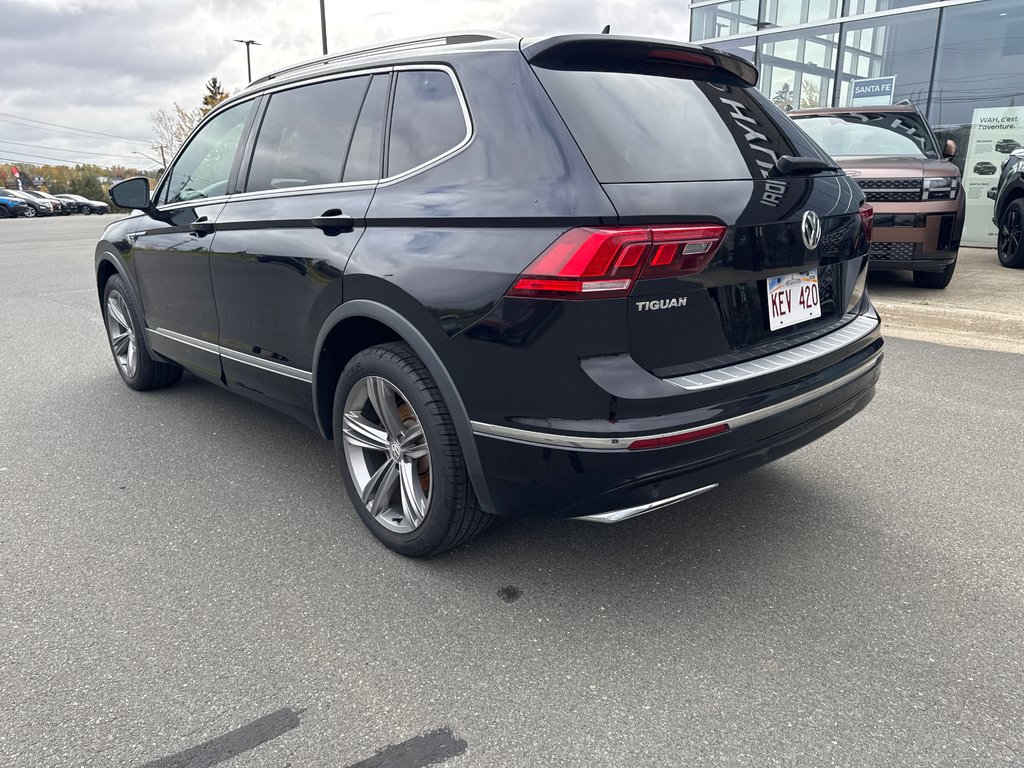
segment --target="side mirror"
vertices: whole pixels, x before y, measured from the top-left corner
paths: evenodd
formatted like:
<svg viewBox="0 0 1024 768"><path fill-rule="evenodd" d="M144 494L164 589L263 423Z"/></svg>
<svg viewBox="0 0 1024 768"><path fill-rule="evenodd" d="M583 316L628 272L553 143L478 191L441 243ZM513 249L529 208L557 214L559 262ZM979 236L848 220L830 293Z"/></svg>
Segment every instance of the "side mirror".
<svg viewBox="0 0 1024 768"><path fill-rule="evenodd" d="M134 177L117 183L111 186L107 192L114 204L122 208L148 210L151 206L149 180L144 177Z"/></svg>
<svg viewBox="0 0 1024 768"><path fill-rule="evenodd" d="M957 153L957 146L955 141L948 139L945 144L943 155L946 158L952 158L956 157Z"/></svg>

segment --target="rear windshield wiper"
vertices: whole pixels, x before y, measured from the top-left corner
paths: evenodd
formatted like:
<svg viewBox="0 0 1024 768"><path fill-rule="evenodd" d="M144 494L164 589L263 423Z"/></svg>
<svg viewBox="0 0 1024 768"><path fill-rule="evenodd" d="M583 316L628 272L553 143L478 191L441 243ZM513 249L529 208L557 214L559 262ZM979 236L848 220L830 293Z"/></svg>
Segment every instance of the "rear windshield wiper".
<svg viewBox="0 0 1024 768"><path fill-rule="evenodd" d="M799 156L784 155L779 157L768 173L768 177L808 175L821 172L836 172L840 170L837 166L827 161L818 158Z"/></svg>

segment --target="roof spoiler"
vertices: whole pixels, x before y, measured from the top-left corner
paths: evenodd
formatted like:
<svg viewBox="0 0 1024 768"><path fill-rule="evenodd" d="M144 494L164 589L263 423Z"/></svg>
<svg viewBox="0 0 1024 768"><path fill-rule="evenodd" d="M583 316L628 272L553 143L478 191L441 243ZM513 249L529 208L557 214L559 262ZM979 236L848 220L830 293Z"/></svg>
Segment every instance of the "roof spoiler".
<svg viewBox="0 0 1024 768"><path fill-rule="evenodd" d="M598 34L556 36L534 41L524 40L522 46L523 55L533 64L552 67L592 67L599 70L612 69L627 64L645 64L668 66L680 66L698 70L715 71L732 76L748 86L756 86L759 72L750 62L732 54L704 46L659 39Z"/></svg>

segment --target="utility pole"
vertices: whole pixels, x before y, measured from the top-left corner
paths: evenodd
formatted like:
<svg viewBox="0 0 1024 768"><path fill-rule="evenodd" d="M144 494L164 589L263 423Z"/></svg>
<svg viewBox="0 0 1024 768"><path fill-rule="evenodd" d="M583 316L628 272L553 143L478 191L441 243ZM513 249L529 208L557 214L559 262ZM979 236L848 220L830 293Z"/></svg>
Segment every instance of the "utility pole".
<svg viewBox="0 0 1024 768"><path fill-rule="evenodd" d="M253 40L247 40L235 39L234 41L244 44L246 47L247 71L248 77L248 82L252 81L251 69L250 48L251 45L259 45L261 44Z"/></svg>
<svg viewBox="0 0 1024 768"><path fill-rule="evenodd" d="M322 51L325 56L328 52L325 8L325 0L320 0L320 14L321 20L322 42Z"/></svg>

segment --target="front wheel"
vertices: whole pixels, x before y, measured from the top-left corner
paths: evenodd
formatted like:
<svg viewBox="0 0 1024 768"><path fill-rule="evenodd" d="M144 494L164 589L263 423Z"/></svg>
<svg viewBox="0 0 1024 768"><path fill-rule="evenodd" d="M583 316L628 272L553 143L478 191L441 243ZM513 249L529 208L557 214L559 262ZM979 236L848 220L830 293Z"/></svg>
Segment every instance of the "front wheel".
<svg viewBox="0 0 1024 768"><path fill-rule="evenodd" d="M1024 197L1011 202L1004 211L999 223L998 240L997 247L1000 264L1010 268L1024 268Z"/></svg>
<svg viewBox="0 0 1024 768"><path fill-rule="evenodd" d="M913 278L915 285L919 287L934 289L943 289L947 287L951 281L956 267L955 261L939 271L913 271Z"/></svg>
<svg viewBox="0 0 1024 768"><path fill-rule="evenodd" d="M10 211L6 205L0 205L0 219L7 218L10 216Z"/></svg>
<svg viewBox="0 0 1024 768"><path fill-rule="evenodd" d="M92 214L92 210L89 206L84 206L82 212L86 215L90 215Z"/></svg>
<svg viewBox="0 0 1024 768"><path fill-rule="evenodd" d="M25 211L22 214L23 217L30 218L36 217L37 213L35 209L31 207L26 207Z"/></svg>
<svg viewBox="0 0 1024 768"><path fill-rule="evenodd" d="M109 344L118 372L129 387L140 391L160 388L172 385L181 378L183 371L179 366L161 362L152 357L145 335L144 324L140 313L120 276L115 275L108 280L104 290L103 309Z"/></svg>
<svg viewBox="0 0 1024 768"><path fill-rule="evenodd" d="M486 528L492 517L481 510L472 487L450 413L429 372L406 344L392 343L372 347L357 354L345 368L338 382L334 401L333 422L336 453L353 506L368 529L387 547L405 556L424 557L439 554L470 540Z"/></svg>

